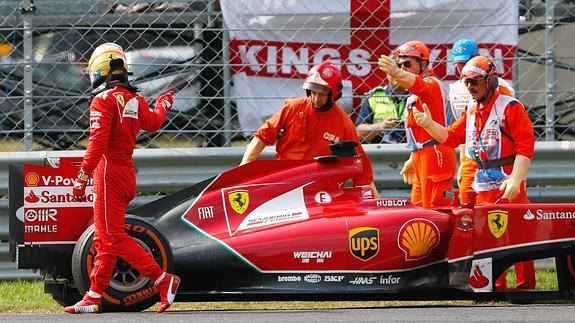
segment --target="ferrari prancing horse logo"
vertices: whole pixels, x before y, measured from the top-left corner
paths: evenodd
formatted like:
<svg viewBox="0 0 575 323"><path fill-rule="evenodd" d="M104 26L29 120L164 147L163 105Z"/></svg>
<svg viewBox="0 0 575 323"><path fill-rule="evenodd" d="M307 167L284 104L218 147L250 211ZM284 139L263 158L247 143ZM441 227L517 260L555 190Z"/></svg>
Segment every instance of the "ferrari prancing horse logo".
<svg viewBox="0 0 575 323"><path fill-rule="evenodd" d="M495 238L498 238L504 234L507 228L508 220L508 212L500 210L494 210L489 212L488 213L488 226L491 232Z"/></svg>
<svg viewBox="0 0 575 323"><path fill-rule="evenodd" d="M249 194L247 190L238 190L234 191L228 192L228 198L231 206L234 211L239 214L243 214L247 209L249 205Z"/></svg>
<svg viewBox="0 0 575 323"><path fill-rule="evenodd" d="M114 94L114 95L117 101L120 105L122 107L126 106L125 105L125 101L122 93L118 93Z"/></svg>

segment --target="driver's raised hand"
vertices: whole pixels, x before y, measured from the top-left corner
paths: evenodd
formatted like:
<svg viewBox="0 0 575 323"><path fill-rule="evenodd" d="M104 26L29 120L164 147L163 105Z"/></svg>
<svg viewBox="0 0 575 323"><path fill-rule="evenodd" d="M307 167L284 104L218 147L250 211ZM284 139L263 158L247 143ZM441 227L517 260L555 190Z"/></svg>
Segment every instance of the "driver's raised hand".
<svg viewBox="0 0 575 323"><path fill-rule="evenodd" d="M173 106L173 96L175 93L175 91L171 90L157 97L155 101L155 106L158 107L162 107L165 111L169 111Z"/></svg>

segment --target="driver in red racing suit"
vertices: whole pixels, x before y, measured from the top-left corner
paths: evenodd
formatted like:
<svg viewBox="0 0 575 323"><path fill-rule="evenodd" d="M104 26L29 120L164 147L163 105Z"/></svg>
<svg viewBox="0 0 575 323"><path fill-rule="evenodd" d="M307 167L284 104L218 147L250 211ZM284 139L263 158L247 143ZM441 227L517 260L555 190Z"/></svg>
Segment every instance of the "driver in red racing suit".
<svg viewBox="0 0 575 323"><path fill-rule="evenodd" d="M139 130L158 131L165 119L166 113L173 105L172 91L161 95L156 100L155 109L152 110L142 96L136 93L137 89L128 83L126 60L123 50L118 44L107 43L97 47L91 57L88 66L91 81L96 94L90 106L90 134L88 147L79 173L74 185L73 193L77 200L84 198L86 184L90 174L94 174L94 219L95 225L94 246L97 253L90 277L91 285L84 298L74 305L64 308L67 313L92 313L100 311L101 298L109 284L118 256L125 260L142 274L152 280L160 293L161 303L157 313L165 311L172 303L180 281L179 277L163 271L155 261L134 239L124 232L125 210L136 193L136 184L135 171L132 156Z"/></svg>

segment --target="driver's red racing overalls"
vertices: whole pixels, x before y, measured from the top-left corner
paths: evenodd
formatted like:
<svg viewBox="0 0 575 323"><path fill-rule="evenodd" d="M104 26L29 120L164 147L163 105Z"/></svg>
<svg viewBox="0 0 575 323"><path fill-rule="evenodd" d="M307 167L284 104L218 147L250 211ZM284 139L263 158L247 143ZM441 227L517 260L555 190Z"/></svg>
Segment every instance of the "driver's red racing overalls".
<svg viewBox="0 0 575 323"><path fill-rule="evenodd" d="M93 173L95 198L94 207L94 216L95 226L94 245L97 252L93 269L90 275L92 291L102 294L107 287L115 266L117 256L128 262L142 274L155 281L162 275L163 271L151 256L132 238L124 232L125 212L129 202L136 196L136 183L135 170L132 156L137 136L140 130L153 131L159 130L167 114L163 107L156 107L153 111L142 96L118 85L97 95L93 100L90 107L90 133L88 147L82 165L82 170L89 175Z"/></svg>

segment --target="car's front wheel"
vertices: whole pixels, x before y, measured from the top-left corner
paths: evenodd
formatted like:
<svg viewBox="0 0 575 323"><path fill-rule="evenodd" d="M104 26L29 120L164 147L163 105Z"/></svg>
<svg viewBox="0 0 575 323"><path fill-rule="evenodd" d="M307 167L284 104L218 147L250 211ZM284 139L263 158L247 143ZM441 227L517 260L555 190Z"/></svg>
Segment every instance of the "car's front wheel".
<svg viewBox="0 0 575 323"><path fill-rule="evenodd" d="M103 296L102 308L106 312L117 312L140 311L145 310L159 301L158 292L149 278L142 275L133 267L121 258L117 257L116 265L108 287ZM133 217L126 217L125 231L152 256L164 271L172 272L173 266L173 257L170 245L162 234L151 224L139 218ZM81 236L75 246L72 259L72 271L76 287L83 295L90 287L90 273L93 267L96 252L93 246L94 227L92 224Z"/></svg>

